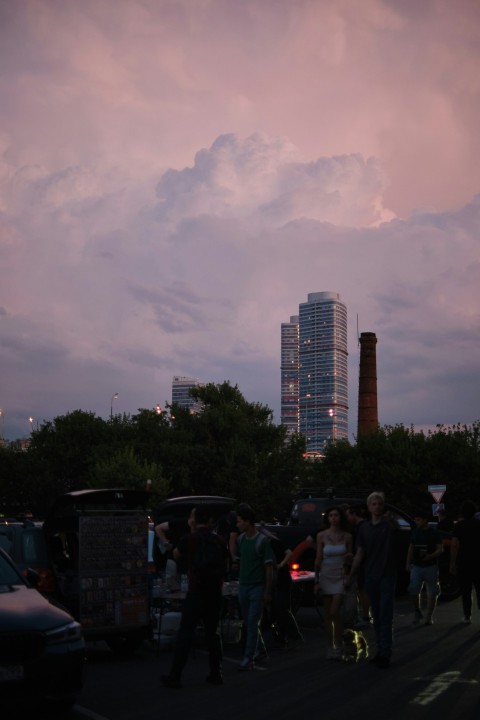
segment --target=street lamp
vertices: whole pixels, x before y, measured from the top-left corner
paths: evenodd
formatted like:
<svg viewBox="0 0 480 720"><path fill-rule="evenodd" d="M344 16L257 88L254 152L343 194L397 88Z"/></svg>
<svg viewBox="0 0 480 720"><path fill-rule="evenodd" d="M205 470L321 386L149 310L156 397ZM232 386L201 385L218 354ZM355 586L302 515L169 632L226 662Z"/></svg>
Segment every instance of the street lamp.
<svg viewBox="0 0 480 720"><path fill-rule="evenodd" d="M113 404L114 400L118 399L119 395L118 391L117 393L114 393L111 399L111 406L110 419L114 418L113 417Z"/></svg>
<svg viewBox="0 0 480 720"><path fill-rule="evenodd" d="M34 429L34 422L36 425L36 429L38 432L38 421L34 421L36 420L31 416L29 417L29 421L31 428L32 433Z"/></svg>

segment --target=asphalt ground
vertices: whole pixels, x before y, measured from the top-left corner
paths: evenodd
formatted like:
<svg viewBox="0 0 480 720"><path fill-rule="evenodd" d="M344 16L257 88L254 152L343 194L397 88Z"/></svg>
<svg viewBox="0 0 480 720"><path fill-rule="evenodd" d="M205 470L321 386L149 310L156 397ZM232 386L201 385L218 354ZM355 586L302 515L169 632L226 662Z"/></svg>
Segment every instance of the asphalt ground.
<svg viewBox="0 0 480 720"><path fill-rule="evenodd" d="M273 720L326 717L335 720L349 720L355 718L409 720L478 719L480 715L480 611L474 611L472 626L463 624L460 600L439 604L434 625L412 624L413 612L408 597L396 601L394 653L389 669L380 669L366 659L355 664L325 659L326 641L321 617L313 608L300 609L297 618L305 638L305 644L296 650L283 650L268 636L270 659L250 672L237 672L237 665L241 658L241 646L224 644L224 686L214 687L204 682L208 671L207 655L200 643L193 648L183 676L181 689L163 688L159 676L169 672L171 650L146 643L132 659L125 660L115 657L102 642L89 647L86 684L80 701L71 717L95 720L163 720L191 717L213 720ZM373 627L363 631L369 642L371 655L375 654Z"/></svg>

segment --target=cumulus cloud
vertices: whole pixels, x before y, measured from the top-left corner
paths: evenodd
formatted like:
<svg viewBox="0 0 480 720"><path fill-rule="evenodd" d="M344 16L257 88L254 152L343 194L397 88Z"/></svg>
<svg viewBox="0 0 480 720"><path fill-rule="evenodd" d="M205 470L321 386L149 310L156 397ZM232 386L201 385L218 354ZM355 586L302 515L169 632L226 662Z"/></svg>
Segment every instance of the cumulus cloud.
<svg viewBox="0 0 480 720"><path fill-rule="evenodd" d="M304 163L298 161L299 151L285 138L271 138L263 134L257 133L244 139L232 134L219 136L209 149L203 149L196 154L194 165L181 170L168 170L157 184L157 195L160 201L157 211L158 220L171 220L199 215L204 213L222 217L254 217L275 226L303 217L332 223L356 226L373 225L393 215L382 208L382 196L386 182L378 162L374 158L364 159L360 154L320 158L314 162Z"/></svg>
<svg viewBox="0 0 480 720"><path fill-rule="evenodd" d="M28 415L48 418L79 407L108 415L112 392L120 392L117 410L131 412L169 400L173 374L237 383L248 399L267 403L279 417L280 324L295 313L310 291L339 291L349 311L350 392L351 424L355 432L358 361L356 328L377 333L380 421L429 423L477 420L479 403L477 388L480 260L478 248L480 165L478 134L478 9L467 0L406 3L394 0L366 0L362 3L214 0L204 3L158 1L61 3L39 0L35 3L3 3L0 12L0 92L4 98L0 143L0 361L5 382L0 401L10 436L28 431Z"/></svg>

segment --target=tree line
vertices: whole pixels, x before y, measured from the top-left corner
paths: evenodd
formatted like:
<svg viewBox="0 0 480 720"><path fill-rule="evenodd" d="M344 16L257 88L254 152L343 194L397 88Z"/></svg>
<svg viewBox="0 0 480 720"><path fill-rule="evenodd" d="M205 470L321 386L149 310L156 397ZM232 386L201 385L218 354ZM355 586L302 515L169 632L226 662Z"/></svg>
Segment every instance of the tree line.
<svg viewBox="0 0 480 720"><path fill-rule="evenodd" d="M144 488L149 490L152 509L167 497L195 494L221 495L248 502L256 508L259 518L269 521L286 519L295 496L305 487L385 490L388 501L410 512L420 505L427 506L433 501L428 492L428 485L447 485L444 501L448 510L455 516L462 501L468 497L480 505L480 421L469 425L442 427L426 435L400 425L383 427L353 443L343 440L327 446L323 461L311 461L305 457L305 439L300 435L286 436L286 427L273 423L273 412L263 404L247 402L238 388L225 382L191 390L194 399L203 402L203 409L195 414L176 405L167 406L163 411L140 409L136 415L117 414L105 420L88 411L76 410L44 423L31 433L31 442L26 450L20 451L12 445L0 449L0 514L17 515L27 511L42 519L57 495L79 489L110 487Z"/></svg>

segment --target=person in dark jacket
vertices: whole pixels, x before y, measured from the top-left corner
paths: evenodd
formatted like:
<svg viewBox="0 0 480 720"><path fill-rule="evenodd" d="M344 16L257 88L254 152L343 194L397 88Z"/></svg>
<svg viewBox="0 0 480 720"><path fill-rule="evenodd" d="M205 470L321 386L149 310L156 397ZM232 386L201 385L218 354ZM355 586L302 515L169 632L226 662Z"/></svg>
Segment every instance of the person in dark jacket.
<svg viewBox="0 0 480 720"><path fill-rule="evenodd" d="M203 620L208 651L210 672L205 680L214 685L223 685L222 664L222 647L220 623L223 596L222 590L227 564L227 548L223 539L212 531L208 506L198 506L193 512L193 520L192 531L183 537L174 551L174 560L184 559L188 574L188 590L183 607L180 627L177 636L171 665L170 674L161 676L162 685L172 688L181 688L181 674L186 663L197 625Z"/></svg>
<svg viewBox="0 0 480 720"><path fill-rule="evenodd" d="M454 526L450 555L450 571L452 575L456 575L461 593L463 612L463 621L466 625L471 623L472 603L472 593L475 588L477 606L480 610L480 521L475 518L477 507L472 501L467 500L462 504L460 512L461 519Z"/></svg>
<svg viewBox="0 0 480 720"><path fill-rule="evenodd" d="M346 588L351 585L352 579L364 559L365 561L365 588L369 596L378 651L371 661L379 668L389 668L392 653L394 602L396 580L398 536L399 527L385 512L385 498L383 492L372 492L367 499L367 507L371 517L359 526L357 538L357 547L350 573L346 580Z"/></svg>

